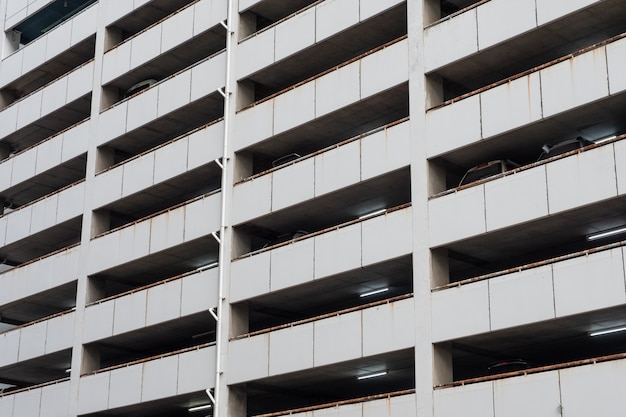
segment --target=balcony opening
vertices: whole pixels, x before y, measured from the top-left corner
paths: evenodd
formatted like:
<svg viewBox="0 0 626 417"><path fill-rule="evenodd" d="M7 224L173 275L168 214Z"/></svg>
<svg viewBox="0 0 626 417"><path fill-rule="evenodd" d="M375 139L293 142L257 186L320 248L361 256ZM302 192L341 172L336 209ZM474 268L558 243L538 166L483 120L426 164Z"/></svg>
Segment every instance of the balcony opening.
<svg viewBox="0 0 626 417"><path fill-rule="evenodd" d="M7 394L22 389L26 390L37 385L60 380L68 379L70 375L65 371L71 367L71 359L72 353L70 348L56 352L26 360L20 361L11 366L0 367L0 387L4 386L6 388L0 390L0 394Z"/></svg>
<svg viewBox="0 0 626 417"><path fill-rule="evenodd" d="M385 45L390 44L407 34L406 11L406 4L402 4L386 11L328 38L262 69L246 78L239 80L240 86L245 92L239 99L238 107L242 108L252 103L266 98L282 90L332 69L340 65ZM353 42L356 37L360 42Z"/></svg>
<svg viewBox="0 0 626 417"><path fill-rule="evenodd" d="M329 277L268 294L248 301L233 305L233 315L237 317L238 327L236 337L246 333L256 332L343 310L363 307L375 303L410 295L413 291L412 266L411 257L405 256Z"/></svg>
<svg viewBox="0 0 626 417"><path fill-rule="evenodd" d="M365 397L375 396L379 394L405 392L410 393L415 387L414 349L407 349L311 369L249 382L242 386L235 386L234 389L241 389L245 395L247 407L246 415L251 416L284 411L286 415L305 411L305 407L314 407L326 404L330 408L336 408L336 402L354 399L366 401ZM378 378L358 379L366 375L372 375L376 373L381 374Z"/></svg>
<svg viewBox="0 0 626 417"><path fill-rule="evenodd" d="M222 170L213 162L162 182L139 192L117 200L94 211L93 232L95 236L117 229L165 211L169 209L173 209L202 196L206 196L219 190Z"/></svg>
<svg viewBox="0 0 626 417"><path fill-rule="evenodd" d="M133 260L90 276L87 302L91 303L158 282L162 280L193 272L214 264L218 259L218 244L214 237L209 235Z"/></svg>
<svg viewBox="0 0 626 417"><path fill-rule="evenodd" d="M2 142L11 146L12 153L17 153L43 141L86 119L90 116L91 102L91 93L84 96L64 105L64 106L14 131L2 139Z"/></svg>
<svg viewBox="0 0 626 417"><path fill-rule="evenodd" d="M511 376L539 368L556 366L589 359L619 354L626 352L626 331L592 336L596 331L625 325L624 316L624 306L571 316L484 334L462 338L436 345L436 349L447 351L447 356L452 366L449 383L455 381L470 380L474 378L495 376L512 372ZM532 308L532 303L527 307Z"/></svg>
<svg viewBox="0 0 626 417"><path fill-rule="evenodd" d="M38 233L32 234L27 237L5 245L0 250L0 259L4 259L4 262L10 265L18 266L22 264L53 253L80 242L80 238L82 223L82 216L77 217L55 225Z"/></svg>
<svg viewBox="0 0 626 417"><path fill-rule="evenodd" d="M0 110L5 108L13 104L57 79L62 77L85 64L94 58L95 48L95 35L76 44L50 59L32 71L26 73L9 83L0 90Z"/></svg>
<svg viewBox="0 0 626 417"><path fill-rule="evenodd" d="M181 9L188 5L198 1L199 0L152 0L139 8L115 22L111 25L107 27L106 38L107 50L111 49L120 43L162 20L173 13L177 12Z"/></svg>
<svg viewBox="0 0 626 417"><path fill-rule="evenodd" d="M50 289L28 297L23 298L18 301L6 304L0 307L0 333L10 330L16 326L20 326L60 313L67 311L75 307L77 280L72 282Z"/></svg>
<svg viewBox="0 0 626 417"><path fill-rule="evenodd" d="M19 36L19 47L23 47L74 16L91 5L97 2L97 0L64 0L62 1L52 1L45 7L15 27L11 36Z"/></svg>
<svg viewBox="0 0 626 417"><path fill-rule="evenodd" d="M520 74L537 70L541 65L546 65L559 59L567 59L591 47L621 35L626 31L626 10L622 9L620 0L610 0L583 8L509 39L502 39L502 42L448 63L428 74L441 80L443 91L443 101L457 99L463 95L486 87L498 82L504 82ZM458 2L451 0L440 3L453 5ZM458 1L459 5L476 2ZM438 105L435 101L432 105Z"/></svg>
<svg viewBox="0 0 626 417"><path fill-rule="evenodd" d="M236 181L242 180L256 174L281 166L280 161L282 157L285 165L300 157L305 157L325 148L400 120L408 116L408 84L403 84L396 87L348 106L337 112L333 112L270 138L238 152L236 156Z"/></svg>
<svg viewBox="0 0 626 417"><path fill-rule="evenodd" d="M287 2L279 0L268 0L259 2L248 9L240 15L240 37L244 38L252 34L262 30L286 17L303 9L318 1L316 0L294 0Z"/></svg>
<svg viewBox="0 0 626 417"><path fill-rule="evenodd" d="M191 408L206 405L210 402L205 390L201 390L156 400L144 401L139 403L121 407L117 407L114 412L116 417L210 417L214 415L212 409L205 409L189 412ZM82 414L79 417L103 417L102 412L94 412L96 413Z"/></svg>
<svg viewBox="0 0 626 417"><path fill-rule="evenodd" d="M299 231L306 231L298 236L289 238L284 242L289 242L295 239L305 239L314 232L321 232L328 228L337 227L345 223L356 221L365 213L372 211L372 207L379 209L390 209L410 202L410 189L409 168L403 168L366 181L359 182L351 186L289 207L267 216L261 217L239 225L235 227L235 257L255 251L269 249L281 243L275 240L281 236Z"/></svg>
<svg viewBox="0 0 626 417"><path fill-rule="evenodd" d="M200 347L215 342L215 320L206 312L192 315L142 328L138 330L124 333L84 345L85 356L90 360L85 361L85 368L81 370L81 374L88 373L120 365L127 365L151 358L151 357L174 353L178 351L194 347Z"/></svg>
<svg viewBox="0 0 626 417"><path fill-rule="evenodd" d="M126 100L142 92L157 87L154 85L186 70L190 70L193 66L204 60L209 59L214 55L225 48L226 42L225 32L221 26L216 26L193 38L178 47L160 54L146 64L128 71L118 78L103 86L103 93L101 103L101 110L105 110L122 100Z"/></svg>
<svg viewBox="0 0 626 417"><path fill-rule="evenodd" d="M86 153L77 157L64 162L26 180L14 185L0 193L0 201L4 201L4 214L7 214L27 204L34 202L39 199L53 194L79 181L85 177L86 163ZM2 215L2 208L0 208L0 218Z"/></svg>
<svg viewBox="0 0 626 417"><path fill-rule="evenodd" d="M223 109L222 101L217 92L207 97L173 112L162 118L150 122L143 126L116 138L99 147L96 168L98 173L114 168L134 158L140 157L159 148L178 141L183 141L196 134L205 134L220 120ZM206 140L216 140L213 136Z"/></svg>

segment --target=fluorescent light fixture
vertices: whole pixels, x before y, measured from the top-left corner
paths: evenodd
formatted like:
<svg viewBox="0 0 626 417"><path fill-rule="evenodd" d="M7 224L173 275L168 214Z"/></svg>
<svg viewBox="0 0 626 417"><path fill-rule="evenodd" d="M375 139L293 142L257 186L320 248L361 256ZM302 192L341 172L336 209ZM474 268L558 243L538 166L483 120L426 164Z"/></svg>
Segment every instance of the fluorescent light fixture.
<svg viewBox="0 0 626 417"><path fill-rule="evenodd" d="M387 210L388 209L384 208L360 216L359 218L360 220L375 216L386 212Z"/></svg>
<svg viewBox="0 0 626 417"><path fill-rule="evenodd" d="M601 330L589 333L589 336L594 337L592 336L597 336L626 331L626 326L621 326L623 327L619 327Z"/></svg>
<svg viewBox="0 0 626 417"><path fill-rule="evenodd" d="M66 369L65 372L66 373L70 373L71 371L71 367L70 369Z"/></svg>
<svg viewBox="0 0 626 417"><path fill-rule="evenodd" d="M383 376L387 374L387 371L383 371L381 372L373 373L360 376L357 377L358 380L363 380Z"/></svg>
<svg viewBox="0 0 626 417"><path fill-rule="evenodd" d="M207 404L205 405L197 406L189 408L188 410L189 412L193 412L208 409L212 407L212 405L211 404Z"/></svg>
<svg viewBox="0 0 626 417"><path fill-rule="evenodd" d="M606 230L590 234L586 236L587 240L591 241L619 234L626 233L626 226L622 226L620 227Z"/></svg>
<svg viewBox="0 0 626 417"><path fill-rule="evenodd" d="M386 292L390 289L386 287L387 288L383 288L367 292L360 294L360 296L361 298L370 296Z"/></svg>

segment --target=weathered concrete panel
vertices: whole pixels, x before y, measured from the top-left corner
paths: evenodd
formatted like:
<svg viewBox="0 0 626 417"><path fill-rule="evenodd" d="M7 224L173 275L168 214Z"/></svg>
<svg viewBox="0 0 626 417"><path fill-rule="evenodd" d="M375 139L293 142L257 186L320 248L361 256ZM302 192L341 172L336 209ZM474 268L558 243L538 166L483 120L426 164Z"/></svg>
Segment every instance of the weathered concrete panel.
<svg viewBox="0 0 626 417"><path fill-rule="evenodd" d="M551 265L518 272L489 279L491 330L494 330L551 319L555 317L554 296ZM527 300L532 299L532 303Z"/></svg>
<svg viewBox="0 0 626 417"><path fill-rule="evenodd" d="M438 291L432 294L432 327L433 341L438 342L489 331L490 327L489 306L489 291L487 282L483 281L475 284Z"/></svg>
<svg viewBox="0 0 626 417"><path fill-rule="evenodd" d="M536 27L536 21L535 0L517 0L513 2L506 0L494 0L480 5L477 9L478 33L479 48L484 49Z"/></svg>
<svg viewBox="0 0 626 417"><path fill-rule="evenodd" d="M592 310L605 308L625 303L626 299L623 258L621 249L617 248L609 251L600 252L592 255L567 260L553 265L556 316L560 317Z"/></svg>
<svg viewBox="0 0 626 417"><path fill-rule="evenodd" d="M544 117L548 117L606 96L608 92L608 83L605 48L599 48L551 66L540 71L543 100Z"/></svg>
<svg viewBox="0 0 626 417"><path fill-rule="evenodd" d="M313 367L313 348L314 344L313 323L306 324L271 332L270 337L269 366L269 375L275 375Z"/></svg>
<svg viewBox="0 0 626 417"><path fill-rule="evenodd" d="M475 95L454 103L437 109L431 110L426 113L426 124L427 148L428 158L460 147L474 142L481 139L481 122L480 95ZM454 123L449 122L454 119Z"/></svg>
<svg viewBox="0 0 626 417"><path fill-rule="evenodd" d="M617 196L617 185L615 164L613 148L609 146L604 146L558 160L546 165L547 176L549 209L551 214L612 197Z"/></svg>
<svg viewBox="0 0 626 417"><path fill-rule="evenodd" d="M271 290L276 291L281 289L311 281L314 279L314 239L305 239L305 240L277 248L271 251Z"/></svg>
<svg viewBox="0 0 626 417"><path fill-rule="evenodd" d="M276 31L275 59L279 60L308 47L315 43L315 34L316 8L311 8L303 12L278 25Z"/></svg>
<svg viewBox="0 0 626 417"><path fill-rule="evenodd" d="M488 90L481 94L482 136L487 138L539 120L542 116L541 85L539 73L534 73Z"/></svg>
<svg viewBox="0 0 626 417"><path fill-rule="evenodd" d="M478 42L476 8L427 28L424 32L424 65L427 72L432 71L444 65L466 56L470 55L478 51Z"/></svg>
<svg viewBox="0 0 626 417"><path fill-rule="evenodd" d="M231 285L230 292L231 302L239 301L257 295L269 292L270 288L270 252L265 252L246 258L240 259L232 263L231 270Z"/></svg>
<svg viewBox="0 0 626 417"><path fill-rule="evenodd" d="M431 246L436 246L453 241L486 232L485 215L485 199L483 186L476 186L455 193L434 199L429 201L429 211L430 227L429 229ZM457 207L465 208L460 212Z"/></svg>
<svg viewBox="0 0 626 417"><path fill-rule="evenodd" d="M487 230L494 230L538 218L548 215L548 201L545 168L541 166L534 169L519 172L484 184L485 192L486 218Z"/></svg>

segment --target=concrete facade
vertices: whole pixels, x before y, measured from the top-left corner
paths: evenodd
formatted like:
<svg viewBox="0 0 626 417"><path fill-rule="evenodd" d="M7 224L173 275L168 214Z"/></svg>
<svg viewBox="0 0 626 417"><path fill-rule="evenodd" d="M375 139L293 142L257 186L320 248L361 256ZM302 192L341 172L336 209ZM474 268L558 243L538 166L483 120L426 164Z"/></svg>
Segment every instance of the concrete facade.
<svg viewBox="0 0 626 417"><path fill-rule="evenodd" d="M626 362L626 274L623 226L626 222L626 3L615 0L0 0L0 333L0 417L252 416L345 417L562 416L621 415ZM500 159L514 161L513 169L460 186L469 168ZM543 147L578 137L588 140L585 147L539 159Z"/></svg>

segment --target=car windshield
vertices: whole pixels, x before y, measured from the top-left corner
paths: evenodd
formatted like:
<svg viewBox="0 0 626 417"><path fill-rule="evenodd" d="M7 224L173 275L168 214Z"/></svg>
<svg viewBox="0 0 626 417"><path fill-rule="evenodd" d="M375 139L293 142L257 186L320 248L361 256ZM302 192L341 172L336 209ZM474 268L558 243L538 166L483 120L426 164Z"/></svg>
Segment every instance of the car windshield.
<svg viewBox="0 0 626 417"><path fill-rule="evenodd" d="M552 146L546 145L543 147L543 151L540 156L538 160L541 160L564 153L574 150L582 148L589 145L594 143L590 141L581 137L565 141L556 144Z"/></svg>

